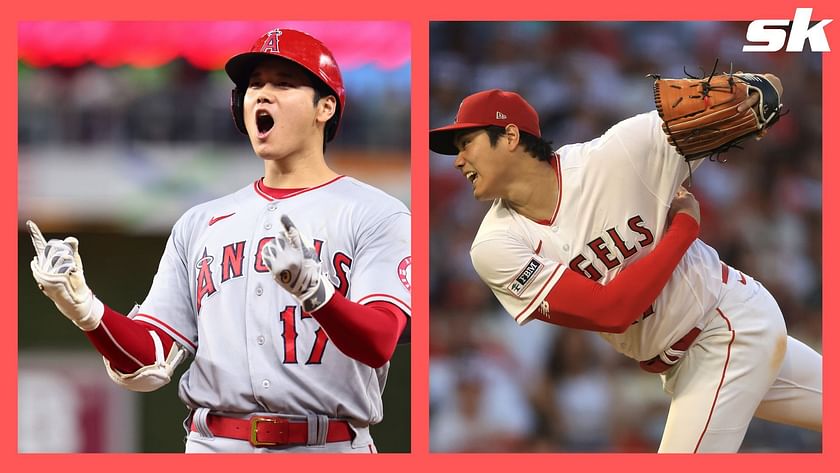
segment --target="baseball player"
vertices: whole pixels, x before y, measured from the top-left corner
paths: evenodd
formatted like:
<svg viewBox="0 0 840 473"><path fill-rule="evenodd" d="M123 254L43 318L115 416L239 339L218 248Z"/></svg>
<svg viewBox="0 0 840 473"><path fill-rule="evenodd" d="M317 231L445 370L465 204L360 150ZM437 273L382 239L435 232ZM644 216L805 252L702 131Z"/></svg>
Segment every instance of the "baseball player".
<svg viewBox="0 0 840 473"><path fill-rule="evenodd" d="M683 255L672 246L662 252L679 221L665 232L671 198L703 159L686 160L663 129L663 122L656 110L621 121L593 141L562 146L555 151L541 136L538 114L518 93L489 89L464 98L453 124L430 131L430 149L437 153L456 156L454 165L470 183L476 200L494 200L471 246L471 259L479 276L519 325L534 320L597 332L618 351L638 361L643 370L661 374L664 389L672 399L659 452L737 452L753 416L819 431L822 426L822 356L786 333L784 318L775 300L757 280L720 261L716 251L698 239L692 241ZM774 94L778 102L782 88L777 77L769 75L745 75L758 89L737 106L738 113L761 115ZM699 137L700 125L685 132L690 137ZM666 259L676 251L681 257L672 265ZM661 285L651 283L658 277L664 278Z"/></svg>
<svg viewBox="0 0 840 473"><path fill-rule="evenodd" d="M275 29L260 37L249 51L232 57L224 67L235 85L231 103L236 126L248 137L256 155L264 161L264 176L231 194L190 208L174 225L148 296L127 317L104 305L86 285L77 239L45 240L35 223L28 222L36 252L30 267L39 286L65 316L82 329L103 357L112 381L134 391L153 391L168 383L177 365L192 355L192 362L179 381L179 397L190 408L185 452L377 452L367 427L383 419L382 399L390 358L410 315L410 215L403 203L379 190L350 177L337 174L325 162L326 143L335 136L346 102L341 73L330 50L314 37L291 29Z"/></svg>

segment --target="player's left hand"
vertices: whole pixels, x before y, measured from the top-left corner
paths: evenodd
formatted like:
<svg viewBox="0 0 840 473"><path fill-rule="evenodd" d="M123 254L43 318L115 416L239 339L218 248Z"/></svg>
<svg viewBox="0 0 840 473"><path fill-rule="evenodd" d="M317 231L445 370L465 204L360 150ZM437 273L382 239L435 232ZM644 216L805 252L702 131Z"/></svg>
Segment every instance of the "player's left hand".
<svg viewBox="0 0 840 473"><path fill-rule="evenodd" d="M747 100L740 104L737 109L739 113L758 105L761 99L760 95L756 92L751 92ZM771 73L760 74L775 88L778 93L778 98L780 104L783 91L782 83L778 77ZM755 139L759 140L766 136L769 129L765 127L757 133Z"/></svg>
<svg viewBox="0 0 840 473"><path fill-rule="evenodd" d="M315 251L308 239L302 236L299 230L287 215L282 215L281 220L283 231L263 247L261 254L263 262L270 270L275 281L295 297L306 312L313 312L328 302L336 290L322 270Z"/></svg>
<svg viewBox="0 0 840 473"><path fill-rule="evenodd" d="M738 112L742 112L758 104L760 100L760 95L756 92L751 92L747 100L740 104L737 108ZM760 74L777 90L780 103L783 91L783 87L780 79L772 73ZM743 73L740 70L737 74Z"/></svg>

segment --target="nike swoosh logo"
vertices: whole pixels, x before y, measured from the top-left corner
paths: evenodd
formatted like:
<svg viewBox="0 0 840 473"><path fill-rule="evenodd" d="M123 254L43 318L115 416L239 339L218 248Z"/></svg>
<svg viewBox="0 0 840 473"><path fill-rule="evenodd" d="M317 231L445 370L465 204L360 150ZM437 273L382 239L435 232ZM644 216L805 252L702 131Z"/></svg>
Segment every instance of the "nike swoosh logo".
<svg viewBox="0 0 840 473"><path fill-rule="evenodd" d="M223 219L233 216L236 212L234 212L229 214L217 217L214 217L209 220L209 222L208 226L211 226L217 222Z"/></svg>

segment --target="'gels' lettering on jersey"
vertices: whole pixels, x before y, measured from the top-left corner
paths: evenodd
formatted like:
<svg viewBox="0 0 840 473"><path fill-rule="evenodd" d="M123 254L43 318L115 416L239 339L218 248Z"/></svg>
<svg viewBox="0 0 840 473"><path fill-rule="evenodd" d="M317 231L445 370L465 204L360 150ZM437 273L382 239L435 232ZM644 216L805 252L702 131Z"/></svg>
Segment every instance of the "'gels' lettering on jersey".
<svg viewBox="0 0 840 473"><path fill-rule="evenodd" d="M520 295L523 291L533 279L534 276L542 269L543 265L533 257L516 278L508 287L509 290L516 295Z"/></svg>
<svg viewBox="0 0 840 473"><path fill-rule="evenodd" d="M643 238L637 242L629 245L621 236L615 227L609 228L607 233L616 248L625 260L637 253L638 249L646 247L653 243L654 239L653 233L645 225L644 220L641 216L637 215L628 219L626 227ZM592 251L608 271L620 265L621 261L608 245L603 237L599 236L587 243L587 247ZM604 274L593 266L592 262L583 254L578 254L569 263L570 269L594 281L600 281L604 278Z"/></svg>

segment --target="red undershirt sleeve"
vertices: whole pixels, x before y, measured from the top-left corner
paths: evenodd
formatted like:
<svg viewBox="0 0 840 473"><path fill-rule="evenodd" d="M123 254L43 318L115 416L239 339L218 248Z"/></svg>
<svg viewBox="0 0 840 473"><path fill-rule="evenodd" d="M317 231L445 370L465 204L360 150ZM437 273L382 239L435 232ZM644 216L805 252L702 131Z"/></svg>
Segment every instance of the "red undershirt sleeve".
<svg viewBox="0 0 840 473"><path fill-rule="evenodd" d="M379 301L364 305L356 304L337 294L319 310L311 314L324 329L331 341L345 354L375 368L384 365L392 355L399 337L407 323L407 316L393 304ZM149 324L135 321L105 306L105 312L100 326L86 335L99 352L108 360L113 368L124 373L130 373L155 362L154 344L148 332L155 331L160 337L166 354L174 342L168 334Z"/></svg>
<svg viewBox="0 0 840 473"><path fill-rule="evenodd" d="M309 314L320 324L333 344L344 354L374 368L382 367L391 357L401 334L407 323L407 316L395 305L380 300L364 305L353 303L337 292L328 302L316 311Z"/></svg>
<svg viewBox="0 0 840 473"><path fill-rule="evenodd" d="M573 271L566 270L546 297L549 308L547 315L537 311L533 317L550 323L580 329L614 333L623 333L651 305L662 290L682 257L699 233L699 224L689 215L678 213L657 247L634 264L625 268L608 284L602 285Z"/></svg>
<svg viewBox="0 0 840 473"><path fill-rule="evenodd" d="M106 305L104 314L100 325L94 330L85 333L93 345L109 362L112 368L126 374L135 372L141 367L151 365L156 362L154 342L148 331L153 331L158 334L163 345L164 353L168 353L174 341L170 336L158 328L146 323L135 321L112 309Z"/></svg>

